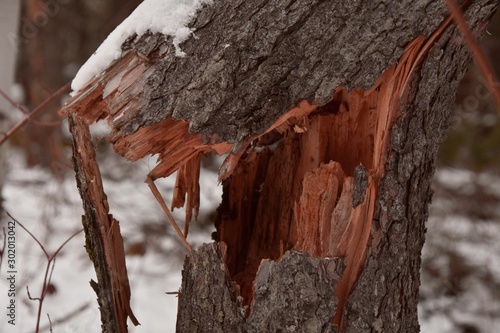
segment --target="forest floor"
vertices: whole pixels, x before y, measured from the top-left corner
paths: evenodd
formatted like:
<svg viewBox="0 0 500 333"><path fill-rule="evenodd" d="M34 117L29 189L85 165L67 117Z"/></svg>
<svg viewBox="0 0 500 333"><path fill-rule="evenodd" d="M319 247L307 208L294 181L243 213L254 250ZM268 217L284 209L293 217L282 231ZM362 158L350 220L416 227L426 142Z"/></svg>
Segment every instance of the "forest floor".
<svg viewBox="0 0 500 333"><path fill-rule="evenodd" d="M419 315L423 332L493 333L500 330L500 177L453 169L441 169L436 176L435 186L436 192L428 224L427 241L423 251L422 282ZM143 180L154 165L154 160L142 160L133 164L117 157L105 147L99 147L98 156L111 212L120 222L127 253L127 264L132 293L132 308L142 326L130 328L130 332L175 332L177 296L165 293L179 291L183 258L187 254ZM67 166L57 168L56 176L40 168L27 168L21 152L12 149L9 155L9 173L3 192L5 209L34 235L50 255L74 233L81 229L82 207L69 157ZM85 249L83 232L64 245L56 258L48 294L41 310L41 332L49 332L49 317L55 332L100 332L100 321L95 295L89 285L90 279L96 279ZM39 302L28 298L27 287L32 298L39 297L48 261L40 247L18 224L16 228L17 248L16 268L17 310L15 332L34 332ZM188 240L195 247L209 241L213 230L210 220L221 199L221 187L217 185L216 168L207 166L201 176L201 204L199 221L191 224ZM171 198L175 178L158 180L159 189L166 198ZM5 282L5 260L1 268L0 299L7 301L8 286ZM14 332L1 311L0 332ZM183 211L176 210L174 215L177 221L183 221ZM6 226L10 218L4 217L0 226Z"/></svg>

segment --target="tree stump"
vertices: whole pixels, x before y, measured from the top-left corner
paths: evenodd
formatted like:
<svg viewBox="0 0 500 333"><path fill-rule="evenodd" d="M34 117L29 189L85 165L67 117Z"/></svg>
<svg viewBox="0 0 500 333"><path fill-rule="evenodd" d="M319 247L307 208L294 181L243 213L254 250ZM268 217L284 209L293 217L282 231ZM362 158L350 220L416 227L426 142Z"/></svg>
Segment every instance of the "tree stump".
<svg viewBox="0 0 500 333"><path fill-rule="evenodd" d="M118 153L133 161L150 154L159 154L159 162L149 175L153 180L181 170L174 202L182 205L188 194L188 211L196 215L199 156L208 152L229 153L220 170L224 198L216 214L214 244L204 246L186 259L178 315L177 332L417 332L419 328L417 317L420 259L437 150L447 128L457 86L471 59L441 1L423 0L408 2L388 1L381 3L357 1L218 1L202 9L191 24L195 37L180 45L187 56L177 59L171 37L150 33L129 38L122 47L124 54L69 101L63 112L80 116L89 124L105 118L112 130L108 138ZM499 1L482 0L462 3L470 25L480 35Z"/></svg>

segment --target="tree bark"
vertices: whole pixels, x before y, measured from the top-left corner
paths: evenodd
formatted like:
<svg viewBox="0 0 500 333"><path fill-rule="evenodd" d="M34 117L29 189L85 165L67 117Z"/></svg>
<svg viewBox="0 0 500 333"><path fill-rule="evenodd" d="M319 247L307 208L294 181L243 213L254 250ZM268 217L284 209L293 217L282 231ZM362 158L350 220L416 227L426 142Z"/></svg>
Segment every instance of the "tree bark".
<svg viewBox="0 0 500 333"><path fill-rule="evenodd" d="M151 33L132 37L123 45L124 55L68 102L64 112L81 116L89 123L106 118L112 129L109 139L117 152L134 161L148 154L159 154L159 165L149 174L153 179L166 176L177 170L193 170L193 159L206 152L230 153L220 170L224 193L216 218L215 242L191 254L185 261L177 327L178 332L415 332L419 330L417 317L420 259L437 149L446 131L457 85L469 62L469 56L441 1L383 2L385 3L300 0L296 1L218 1L202 9L191 25L195 36L180 46L188 56L176 59L171 38ZM499 1L482 0L463 3L469 23L480 36ZM183 171L179 187L197 189ZM176 193L183 197L189 190ZM185 202L176 196L173 202Z"/></svg>
<svg viewBox="0 0 500 333"><path fill-rule="evenodd" d="M55 41L53 37L54 31L50 35L47 28L59 10L60 6L57 2L48 3L38 0L28 0L23 3L23 12L21 18L20 36L15 40L19 43L20 49L19 66L21 83L24 89L25 99L24 103L32 110L43 102L58 88L67 83L62 80L58 70L48 71L47 67L52 64L52 59L60 60L62 52L59 47L51 47L51 42ZM31 122L26 125L25 133L21 140L26 150L27 164L32 165L40 165L56 171L56 167L64 165L62 148L63 140L60 126L42 126ZM47 106L53 112L47 112L36 118L44 122L53 123L59 121L56 111L61 105L57 99ZM63 62L59 62L57 70L61 68Z"/></svg>
<svg viewBox="0 0 500 333"><path fill-rule="evenodd" d="M91 280L90 284L96 293L101 313L102 333L127 332L127 318L130 318L134 325L140 325L130 307L130 299L131 295L125 260L123 239L120 232L119 222L110 214L107 198L104 192L100 171L95 159L95 149L91 139L89 127L79 116L73 114L68 117L69 127L74 140L73 153L77 184L83 203L85 214L82 218L86 239L85 247L95 268L98 282Z"/></svg>

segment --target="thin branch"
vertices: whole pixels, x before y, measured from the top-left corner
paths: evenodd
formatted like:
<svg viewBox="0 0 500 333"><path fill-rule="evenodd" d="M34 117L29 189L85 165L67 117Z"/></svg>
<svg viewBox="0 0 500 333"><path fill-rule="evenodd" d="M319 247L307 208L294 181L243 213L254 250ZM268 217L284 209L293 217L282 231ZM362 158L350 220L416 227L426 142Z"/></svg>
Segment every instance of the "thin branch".
<svg viewBox="0 0 500 333"><path fill-rule="evenodd" d="M37 297L35 298L32 297L30 293L29 288L30 287L26 286L27 294L29 299L35 301L41 301L41 299Z"/></svg>
<svg viewBox="0 0 500 333"><path fill-rule="evenodd" d="M18 103L16 102L2 90L0 88L0 96L1 96L6 100L16 109L25 115L31 114ZM31 119L30 122L31 122L36 125L41 126L49 127L52 126L56 126L60 124L61 122L60 120L54 121L40 121Z"/></svg>
<svg viewBox="0 0 500 333"><path fill-rule="evenodd" d="M68 321L78 315L83 311L90 307L91 303L92 302L88 302L83 304L74 310L67 314L62 316L60 319L57 319L52 322L52 326L55 327ZM47 325L40 328L41 333L42 332L47 330L51 328L50 325Z"/></svg>
<svg viewBox="0 0 500 333"><path fill-rule="evenodd" d="M45 109L45 107L55 99L66 93L70 91L71 82L68 83L55 92L54 94L50 96L39 105L20 122L16 125L8 132L5 135L0 141L0 145L4 143L8 139L28 122L43 110Z"/></svg>
<svg viewBox="0 0 500 333"><path fill-rule="evenodd" d="M6 100L16 109L25 115L29 115L31 113L30 112L26 110L23 106L15 101L7 94L2 90L0 88L0 96L1 96ZM61 120L51 121L40 121L31 119L30 122L38 126L42 126L47 127L57 126L61 124Z"/></svg>
<svg viewBox="0 0 500 333"><path fill-rule="evenodd" d="M47 282L46 286L47 286L47 288L51 281L54 269L55 268L56 258L54 257L49 264L52 264L52 267L48 276ZM45 289L43 292L44 292L43 296L44 298L47 291L46 287Z"/></svg>
<svg viewBox="0 0 500 333"><path fill-rule="evenodd" d="M39 331L40 322L41 318L41 314L44 300L46 295L47 287L50 283L50 278L51 280L52 273L49 274L49 272L50 266L53 261L52 260L48 260L44 276L44 279L42 287L42 291L39 299L39 303L37 315L36 327L35 332L38 333ZM55 264L55 263L54 263L52 270L52 272Z"/></svg>
<svg viewBox="0 0 500 333"><path fill-rule="evenodd" d="M51 319L48 313L47 314L47 315L49 323L49 327L50 333L54 332L53 331L53 328Z"/></svg>
<svg viewBox="0 0 500 333"><path fill-rule="evenodd" d="M496 76L493 68L477 42L464 18L461 10L454 0L445 0L455 23L463 36L468 47L472 53L475 60L480 70L487 81L489 89L493 95L497 107L497 111L500 112L500 91L497 89L499 82Z"/></svg>
<svg viewBox="0 0 500 333"><path fill-rule="evenodd" d="M50 285L56 261L56 256L67 243L77 235L83 231L83 228L74 233L60 245L52 255L49 255L45 248L37 238L21 223L12 216L9 212L5 210L5 213L14 221L21 226L21 228L27 232L38 244L46 256L47 262L44 276L44 280L42 286L42 290L39 298L33 298L29 292L29 288L30 287L26 286L27 293L30 300L37 301L39 302L38 308L36 325L35 332L38 333L40 325L41 315L43 304L47 291L48 286Z"/></svg>
<svg viewBox="0 0 500 333"><path fill-rule="evenodd" d="M44 253L48 261L49 260L50 260L49 256L46 250L42 244L40 242L28 229L24 227L22 223L21 223L17 220L7 211L4 212L14 221L21 226L22 229L25 230L40 247Z"/></svg>
<svg viewBox="0 0 500 333"><path fill-rule="evenodd" d="M55 258L55 257L59 252L67 243L84 230L83 228L82 228L69 237L66 241L61 244L60 246L54 253L51 257L51 258Z"/></svg>
<svg viewBox="0 0 500 333"><path fill-rule="evenodd" d="M167 216L173 227L177 233L184 246L188 249L189 252L192 252L191 246L189 244L186 239L186 238L178 226L170 212L170 211L162 196L151 177L147 175L146 182L150 188L154 196L160 205Z"/></svg>
<svg viewBox="0 0 500 333"><path fill-rule="evenodd" d="M42 89L42 91L46 92L44 93L53 94L52 89L50 89L39 77L36 81L36 82Z"/></svg>
<svg viewBox="0 0 500 333"><path fill-rule="evenodd" d="M15 108L23 113L23 114L28 115L29 113L28 111L23 108L20 104L16 102L2 90L0 88L0 96L1 96L7 101Z"/></svg>

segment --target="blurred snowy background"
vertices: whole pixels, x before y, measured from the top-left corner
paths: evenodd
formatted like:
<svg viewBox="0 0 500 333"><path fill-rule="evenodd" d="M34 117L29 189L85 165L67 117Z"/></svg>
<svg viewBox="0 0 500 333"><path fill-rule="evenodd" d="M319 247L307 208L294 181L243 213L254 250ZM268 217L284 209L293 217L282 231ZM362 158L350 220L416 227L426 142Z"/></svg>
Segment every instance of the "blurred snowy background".
<svg viewBox="0 0 500 333"><path fill-rule="evenodd" d="M464 80L457 98L457 108L448 140L443 144L434 184L435 194L428 223L427 240L423 250L422 281L419 311L422 332L500 333L500 122L481 77L473 66ZM78 69L114 27L142 1L24 0L20 13L14 1L0 0L0 88L26 109L31 110L56 90L72 79ZM177 300L175 295L165 293L179 290L182 264L185 251L144 181L145 177L155 164L154 158L131 163L116 155L102 137L104 133L98 125L93 129L98 158L112 214L120 221L127 253L127 265L132 291L132 307L142 326L130 328L130 332L174 332ZM36 237L50 255L74 233L81 229L81 202L76 187L72 165L70 142L65 123L56 115L64 99L55 101L35 122L30 123L2 147L7 157L7 171L2 192L4 208ZM88 283L96 276L83 246L84 238L81 232L64 246L56 258L48 294L43 304L41 322L42 332L49 332L49 315L54 332L100 332L100 322L95 295ZM17 286L18 320L15 332L34 332L39 302L28 299L27 288L34 299L40 295L47 259L38 244L18 225L17 231ZM195 246L209 241L213 229L211 219L220 201L221 190L216 181L217 159L204 159L205 166L201 180L202 197L199 221L191 225L188 241ZM483 44L493 61L500 48L500 19L496 17ZM0 97L0 108L5 128L9 128L25 116ZM159 187L166 198L171 198L174 181L172 177L159 181ZM5 260L1 267L0 300L6 299ZM6 317L0 311L0 332L11 332ZM18 42L17 55L9 63L8 52L12 51L13 41ZM183 221L183 211L176 210L176 220ZM0 223L3 228L10 219L4 215ZM12 80L2 80L12 74Z"/></svg>

